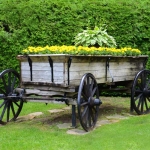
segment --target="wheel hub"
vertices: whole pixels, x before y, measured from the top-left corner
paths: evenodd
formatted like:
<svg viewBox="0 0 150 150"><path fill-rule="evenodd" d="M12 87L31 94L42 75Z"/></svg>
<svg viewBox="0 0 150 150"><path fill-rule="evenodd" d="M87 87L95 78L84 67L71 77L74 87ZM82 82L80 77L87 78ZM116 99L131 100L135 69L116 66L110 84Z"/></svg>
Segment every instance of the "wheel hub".
<svg viewBox="0 0 150 150"><path fill-rule="evenodd" d="M145 97L149 97L150 95L150 90L146 90L148 89L146 88L143 89L143 94Z"/></svg>
<svg viewBox="0 0 150 150"><path fill-rule="evenodd" d="M94 97L91 98L90 96L88 101L90 106L99 106L103 103L102 102L101 100L97 98L92 98Z"/></svg>

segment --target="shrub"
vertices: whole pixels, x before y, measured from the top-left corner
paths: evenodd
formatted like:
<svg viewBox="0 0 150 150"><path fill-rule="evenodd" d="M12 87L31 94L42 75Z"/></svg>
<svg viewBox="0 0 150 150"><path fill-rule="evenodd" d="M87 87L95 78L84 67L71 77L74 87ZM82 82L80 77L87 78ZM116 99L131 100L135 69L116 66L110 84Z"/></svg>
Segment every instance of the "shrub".
<svg viewBox="0 0 150 150"><path fill-rule="evenodd" d="M48 46L57 45L74 45L73 41L75 36L79 33L88 28L92 29L100 24L107 24L107 32L115 38L117 44L117 48L128 47L136 48L140 49L143 53L147 54L148 51L150 51L150 16L150 0L136 1L132 0L128 1L124 0L101 0L103 1L95 0L83 0L85 1L77 0L55 0L51 1L47 0L40 0L36 1L32 0L1 0L0 3L0 50L1 54L0 59L0 69L1 71L7 68L13 68L19 70L19 65L16 59L16 55L20 53L22 49L26 48L29 46L43 46L50 45Z"/></svg>

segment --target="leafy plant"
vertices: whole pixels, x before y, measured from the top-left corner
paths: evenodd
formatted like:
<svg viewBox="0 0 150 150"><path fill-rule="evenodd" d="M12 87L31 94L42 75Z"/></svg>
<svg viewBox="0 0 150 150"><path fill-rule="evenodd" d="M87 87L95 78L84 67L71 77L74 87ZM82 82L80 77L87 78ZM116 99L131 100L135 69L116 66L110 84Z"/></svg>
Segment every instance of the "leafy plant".
<svg viewBox="0 0 150 150"><path fill-rule="evenodd" d="M76 46L91 46L100 47L98 46L103 47L116 47L116 42L114 38L113 37L113 36L108 35L105 25L103 25L100 27L95 26L93 30L88 28L86 29L88 30L83 30L83 32L77 34L77 36L75 36L75 41L74 39L75 45Z"/></svg>

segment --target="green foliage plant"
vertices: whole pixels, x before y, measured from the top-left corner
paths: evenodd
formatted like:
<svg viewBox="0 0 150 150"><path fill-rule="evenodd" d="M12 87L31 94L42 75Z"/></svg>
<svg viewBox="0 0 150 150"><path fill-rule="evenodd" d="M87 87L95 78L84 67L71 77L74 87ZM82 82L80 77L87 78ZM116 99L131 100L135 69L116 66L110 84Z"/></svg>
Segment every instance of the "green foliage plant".
<svg viewBox="0 0 150 150"><path fill-rule="evenodd" d="M103 47L116 47L116 42L113 36L110 36L107 32L105 25L103 25L99 27L97 26L95 26L93 30L88 28L86 29L88 30L83 30L83 32L77 34L75 37L74 41L76 46L88 46Z"/></svg>

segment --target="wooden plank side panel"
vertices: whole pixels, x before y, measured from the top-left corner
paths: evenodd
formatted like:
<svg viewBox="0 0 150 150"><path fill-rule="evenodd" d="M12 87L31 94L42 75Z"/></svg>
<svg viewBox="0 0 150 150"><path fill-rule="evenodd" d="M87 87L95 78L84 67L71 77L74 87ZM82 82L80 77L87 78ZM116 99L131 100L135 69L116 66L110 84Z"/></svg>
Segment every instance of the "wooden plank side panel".
<svg viewBox="0 0 150 150"><path fill-rule="evenodd" d="M70 69L70 70L75 71L79 71L79 69L82 70L98 70L105 69L106 65L106 62L89 62L91 63L87 62L89 63L84 62L86 63L72 63ZM109 68L112 69L118 69L131 68L135 68L139 67L139 68L143 67L143 64L139 62L131 62L133 63L127 62L110 62L109 64Z"/></svg>
<svg viewBox="0 0 150 150"><path fill-rule="evenodd" d="M133 80L136 74L142 69L143 69L143 63L135 62L115 62L110 62L109 65L109 70L107 70L107 81L106 78L106 63L104 62L99 62L94 63L73 63L70 69L70 83L73 84L77 85L79 84L82 77L85 73L91 73L95 76L96 80L99 80L96 82L103 83L108 82L112 82L112 77L114 81L114 82L121 81Z"/></svg>
<svg viewBox="0 0 150 150"><path fill-rule="evenodd" d="M114 83L116 81L120 81L133 80L135 74L143 68L143 62L145 58L143 57L134 57L112 57L101 56L103 57L97 56L71 56L72 57L72 61L70 69L70 84L77 85L79 85L80 81L82 77L85 73L92 73L95 77L98 83L104 83L108 81L110 81L110 83L112 79L110 75L109 71L107 71L107 81L106 80L106 62L108 59L110 57L109 64L109 69L114 79ZM40 82L51 82L51 69L50 65L48 61L48 55L39 57L41 56L33 56L35 55L29 57L32 59L33 79L33 81ZM51 57L53 61L54 84L55 83L67 85L68 83L68 65L67 63L70 56L69 55L59 55L52 55ZM27 59L28 58L20 57L21 65L21 75L22 81L30 81L30 68Z"/></svg>
<svg viewBox="0 0 150 150"><path fill-rule="evenodd" d="M32 65L32 81L33 81L42 82L40 81L47 82L51 82L51 68L48 62L33 62ZM62 63L54 63L53 68L53 73L54 81L57 83L64 83L64 64ZM30 68L28 62L22 62L21 65L21 75L22 81L30 81Z"/></svg>
<svg viewBox="0 0 150 150"><path fill-rule="evenodd" d="M115 82L124 81L129 81L134 79L135 75L131 75L131 74L125 76L119 75L121 76L115 76L111 77L109 74L106 81L105 77L95 77L97 82L98 83L102 83L113 82L111 81ZM81 78L79 79L72 79L70 82L71 86L72 85L78 86L80 84Z"/></svg>
<svg viewBox="0 0 150 150"><path fill-rule="evenodd" d="M92 62L94 63L73 63L70 69L70 78L72 79L76 79L76 78L78 79L82 77L85 73L92 73L98 76L104 76L105 72L105 63L99 62L101 63L96 63Z"/></svg>
<svg viewBox="0 0 150 150"><path fill-rule="evenodd" d="M106 70L105 63L100 63L75 63L71 64L70 73L70 83L72 83L73 84L73 80L81 80L82 76L86 73L92 73L95 77L97 79L102 82L105 82L105 78ZM108 70L107 76L109 77L111 72L111 74L114 78L114 81L125 79L126 76L131 75L135 76L135 75L139 70L139 68L142 68L142 64L141 64L138 69L135 63L132 65L129 63L126 62L122 63L110 63L110 68L109 66L110 73ZM51 82L51 69L48 63L33 63L33 70L32 74L33 76L33 81L40 82ZM67 68L67 64L65 64L65 68L64 69L63 64L61 63L54 63L54 82L62 84L65 83L67 84L68 80ZM21 71L22 77L22 81L30 81L30 70L29 66L27 62L25 64L25 61L22 65L22 69ZM75 85L78 84L79 84L80 81L76 82L78 83L74 83ZM121 77L121 79L119 79L117 78Z"/></svg>
<svg viewBox="0 0 150 150"><path fill-rule="evenodd" d="M114 77L114 81L113 82L125 81L129 81L134 79L135 76L127 75L129 76L123 77L125 76ZM111 76L107 77L107 82L104 77L103 77L99 78L101 77L97 78L96 79L97 83L111 83L112 82L112 78L110 77ZM71 80L70 83L72 85L78 86L80 83L81 79L73 79L75 80Z"/></svg>

